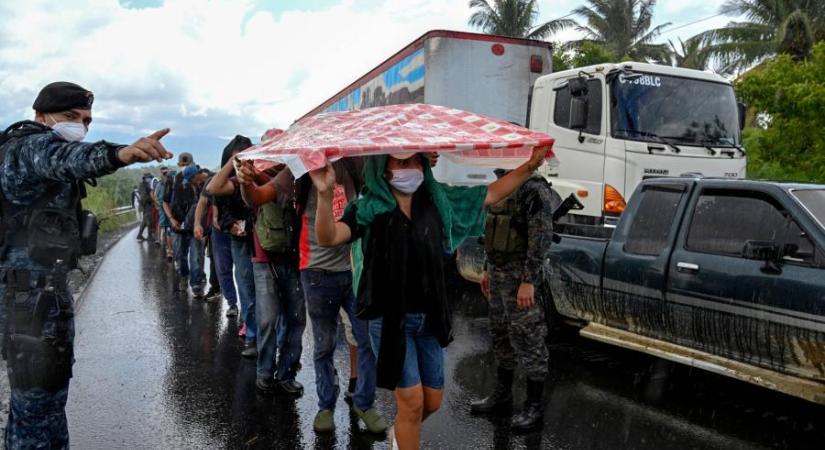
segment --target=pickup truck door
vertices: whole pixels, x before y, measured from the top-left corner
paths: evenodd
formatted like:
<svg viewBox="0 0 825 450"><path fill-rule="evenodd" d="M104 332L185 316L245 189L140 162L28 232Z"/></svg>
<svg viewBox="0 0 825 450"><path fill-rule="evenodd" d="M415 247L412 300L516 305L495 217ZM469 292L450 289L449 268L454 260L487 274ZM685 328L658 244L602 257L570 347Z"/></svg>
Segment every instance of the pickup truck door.
<svg viewBox="0 0 825 450"><path fill-rule="evenodd" d="M698 190L691 202L685 224L679 235L670 263L667 299L673 310L678 323L673 338L676 342L715 354L769 368L822 379L825 375L825 273L822 263L822 255L799 220L787 195L769 190L736 190L711 186ZM776 243L780 249L789 244L789 250L772 266L745 251L745 246L760 243Z"/></svg>
<svg viewBox="0 0 825 450"><path fill-rule="evenodd" d="M687 196L687 182L682 180L663 180L659 183L643 186L624 215L606 250L603 277L601 316L599 322L638 333L658 337L662 332L671 328L669 317L665 314L664 295L669 256Z"/></svg>

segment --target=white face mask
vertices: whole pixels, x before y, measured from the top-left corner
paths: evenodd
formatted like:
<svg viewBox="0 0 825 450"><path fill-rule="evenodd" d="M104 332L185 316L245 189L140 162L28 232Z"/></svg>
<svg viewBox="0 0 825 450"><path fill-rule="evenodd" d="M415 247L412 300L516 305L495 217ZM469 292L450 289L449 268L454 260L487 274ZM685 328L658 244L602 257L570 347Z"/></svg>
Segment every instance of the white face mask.
<svg viewBox="0 0 825 450"><path fill-rule="evenodd" d="M416 169L397 169L392 171L393 176L389 183L399 191L405 194L413 194L423 182L424 178L423 171Z"/></svg>
<svg viewBox="0 0 825 450"><path fill-rule="evenodd" d="M74 122L57 122L51 115L47 116L55 123L51 126L52 129L69 142L80 142L85 138L87 131L86 127L82 124Z"/></svg>

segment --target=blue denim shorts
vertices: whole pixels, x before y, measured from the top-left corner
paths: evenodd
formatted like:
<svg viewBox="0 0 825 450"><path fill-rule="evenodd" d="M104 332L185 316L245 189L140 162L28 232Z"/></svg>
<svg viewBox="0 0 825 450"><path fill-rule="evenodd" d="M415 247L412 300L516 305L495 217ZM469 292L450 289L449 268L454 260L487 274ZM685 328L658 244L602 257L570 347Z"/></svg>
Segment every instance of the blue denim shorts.
<svg viewBox="0 0 825 450"><path fill-rule="evenodd" d="M405 359L400 380L397 386L399 388L409 388L419 384L434 389L444 389L444 352L438 341L426 326L426 314L415 314L406 314L404 321L404 330L406 338L406 344ZM381 337L382 319L370 321L370 334L376 358L379 352Z"/></svg>

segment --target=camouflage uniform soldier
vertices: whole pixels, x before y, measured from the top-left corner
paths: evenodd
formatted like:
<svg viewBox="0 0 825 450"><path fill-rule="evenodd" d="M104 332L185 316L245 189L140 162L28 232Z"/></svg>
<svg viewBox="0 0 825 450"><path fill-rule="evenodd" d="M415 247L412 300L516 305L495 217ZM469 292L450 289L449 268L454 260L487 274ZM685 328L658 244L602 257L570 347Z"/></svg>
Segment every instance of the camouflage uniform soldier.
<svg viewBox="0 0 825 450"><path fill-rule="evenodd" d="M58 82L45 86L34 102L35 120L14 123L0 135L0 300L0 341L7 364L11 391L9 418L5 434L6 449L37 448L63 449L70 446L65 411L73 360L73 302L66 283L66 271L76 268L79 255L93 253L96 245L96 218L81 210L80 201L84 194L84 181L108 174L125 165L172 157L158 141L169 129L162 130L127 147L104 142L82 143L91 120L92 93L72 83Z"/></svg>
<svg viewBox="0 0 825 450"><path fill-rule="evenodd" d="M552 241L552 193L549 183L535 174L514 194L489 209L485 234L485 244L489 265L482 281L482 289L489 300L489 315L494 354L498 362L498 375L496 388L490 396L472 403L471 408L474 413L487 413L505 410L512 404L512 392L513 372L518 361L527 377L527 398L522 412L512 419L512 428L517 431L526 431L540 425L543 415L542 397L544 381L548 372L548 351L546 345L547 327L541 301L537 302L536 297L542 291L538 287L543 282L544 260Z"/></svg>

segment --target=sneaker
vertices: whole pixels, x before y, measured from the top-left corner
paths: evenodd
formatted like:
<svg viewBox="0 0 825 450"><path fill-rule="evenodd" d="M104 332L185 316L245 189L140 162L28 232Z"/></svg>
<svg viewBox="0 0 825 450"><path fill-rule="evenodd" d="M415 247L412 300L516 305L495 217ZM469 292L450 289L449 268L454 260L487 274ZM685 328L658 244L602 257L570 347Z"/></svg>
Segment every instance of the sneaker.
<svg viewBox="0 0 825 450"><path fill-rule="evenodd" d="M326 433L334 431L335 426L334 421L334 414L332 410L326 409L322 409L317 413L313 423L314 430L318 433Z"/></svg>
<svg viewBox="0 0 825 450"><path fill-rule="evenodd" d="M245 337L246 335L246 327L245 323L242 323L242 325L238 333L238 336L241 337Z"/></svg>
<svg viewBox="0 0 825 450"><path fill-rule="evenodd" d="M141 242L146 240L143 236L139 235L136 238L137 241L141 241Z"/></svg>
<svg viewBox="0 0 825 450"><path fill-rule="evenodd" d="M167 254L166 256L166 260L170 262L173 262L174 260L174 255L172 254Z"/></svg>
<svg viewBox="0 0 825 450"><path fill-rule="evenodd" d="M210 288L210 290L206 293L206 297L211 299L219 297L221 293L220 289L214 289Z"/></svg>
<svg viewBox="0 0 825 450"><path fill-rule="evenodd" d="M276 383L276 386L279 391L284 394L295 397L300 397L303 395L304 389L303 385L295 380L285 380Z"/></svg>
<svg viewBox="0 0 825 450"><path fill-rule="evenodd" d="M369 432L376 433L383 433L389 428L389 424L374 407L370 408L365 411L363 411L356 407L351 408L361 420Z"/></svg>
<svg viewBox="0 0 825 450"><path fill-rule="evenodd" d="M193 297L196 299L203 299L205 298L202 287L193 287L192 289Z"/></svg>
<svg viewBox="0 0 825 450"><path fill-rule="evenodd" d="M271 378L256 378L255 384L258 391L263 394L271 394L275 392L276 382Z"/></svg>
<svg viewBox="0 0 825 450"><path fill-rule="evenodd" d="M244 345L244 348L241 353L241 356L248 358L253 358L257 356L257 352L256 345L254 342L249 342Z"/></svg>
<svg viewBox="0 0 825 450"><path fill-rule="evenodd" d="M236 306L233 306L229 307L226 313L226 317L235 317L239 315L238 309Z"/></svg>

